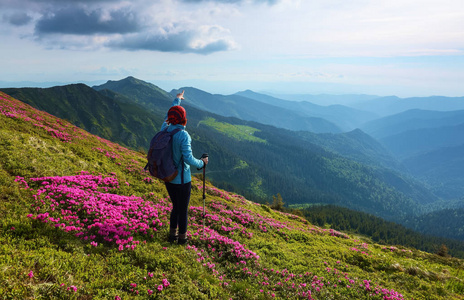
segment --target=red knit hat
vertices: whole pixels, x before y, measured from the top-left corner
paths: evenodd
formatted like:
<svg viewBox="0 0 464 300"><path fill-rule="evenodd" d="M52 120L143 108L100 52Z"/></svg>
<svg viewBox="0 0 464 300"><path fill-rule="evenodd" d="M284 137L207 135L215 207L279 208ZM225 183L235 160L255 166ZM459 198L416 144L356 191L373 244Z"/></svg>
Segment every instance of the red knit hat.
<svg viewBox="0 0 464 300"><path fill-rule="evenodd" d="M180 124L185 126L187 122L186 113L185 109L181 106L177 105L172 107L171 107L168 112L168 119L169 123L174 125L179 124Z"/></svg>

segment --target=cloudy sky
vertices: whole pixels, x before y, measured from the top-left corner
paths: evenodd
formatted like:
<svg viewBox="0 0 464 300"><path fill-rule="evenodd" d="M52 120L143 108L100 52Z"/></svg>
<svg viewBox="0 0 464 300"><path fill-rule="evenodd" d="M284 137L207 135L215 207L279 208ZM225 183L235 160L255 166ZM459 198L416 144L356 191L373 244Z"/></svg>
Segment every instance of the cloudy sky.
<svg viewBox="0 0 464 300"><path fill-rule="evenodd" d="M131 76L153 83L166 90L183 86L193 86L212 93L228 94L247 89L280 93L340 94L345 93L358 93L382 95L397 95L402 97L435 95L464 96L464 0L181 0L0 0L0 82L2 86L22 81L71 83L116 80Z"/></svg>

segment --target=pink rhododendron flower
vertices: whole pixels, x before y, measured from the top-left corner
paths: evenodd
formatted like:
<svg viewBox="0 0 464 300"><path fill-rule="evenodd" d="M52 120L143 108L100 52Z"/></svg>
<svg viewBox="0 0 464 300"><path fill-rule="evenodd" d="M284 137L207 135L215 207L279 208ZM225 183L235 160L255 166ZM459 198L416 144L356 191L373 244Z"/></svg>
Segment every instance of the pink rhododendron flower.
<svg viewBox="0 0 464 300"><path fill-rule="evenodd" d="M69 291L77 292L77 287L73 285L70 286L66 289Z"/></svg>
<svg viewBox="0 0 464 300"><path fill-rule="evenodd" d="M168 280L167 279L163 279L162 282L164 287L168 287L170 284Z"/></svg>

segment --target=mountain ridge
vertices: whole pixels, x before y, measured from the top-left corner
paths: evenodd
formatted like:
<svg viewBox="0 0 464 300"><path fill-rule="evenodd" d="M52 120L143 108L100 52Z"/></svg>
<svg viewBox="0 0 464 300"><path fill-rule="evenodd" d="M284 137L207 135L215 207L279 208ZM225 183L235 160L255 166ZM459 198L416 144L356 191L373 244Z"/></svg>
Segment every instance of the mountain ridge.
<svg viewBox="0 0 464 300"><path fill-rule="evenodd" d="M464 110L450 111L443 112L417 109L407 110L407 111L381 118L373 121L367 122L360 127L363 130L367 133L379 139L406 131L407 130L413 130L456 125L462 123L464 119Z"/></svg>
<svg viewBox="0 0 464 300"><path fill-rule="evenodd" d="M326 106L319 105L306 101L293 101L280 99L267 95L254 92L250 90L237 93L233 95L239 95L265 103L267 103L284 108L292 110L300 114L327 119L340 127L344 131L350 131L355 129L362 124L377 117L377 114L370 113L339 104Z"/></svg>
<svg viewBox="0 0 464 300"><path fill-rule="evenodd" d="M399 157L404 159L415 155L420 154L444 147L450 147L457 146L464 143L464 120L463 123L447 126L409 130L393 135L381 139L382 144L384 145Z"/></svg>
<svg viewBox="0 0 464 300"><path fill-rule="evenodd" d="M394 96L387 97L382 97L362 102L355 105L353 107L373 112L381 113L381 116L386 116L396 114L412 109L417 108L424 110L444 111L463 110L464 108L464 97L447 97L441 96L419 97L401 98Z"/></svg>
<svg viewBox="0 0 464 300"><path fill-rule="evenodd" d="M144 108L137 106L128 106L122 102L116 102L102 94L95 93L93 89L83 84L72 84L74 85L61 86L49 88L22 88L0 89L10 95L19 98L24 102L29 104L37 108L48 112L61 118L66 119L92 133L107 139L111 139L124 145L135 148L149 143L149 135L156 130L156 123L162 123L161 118L153 118L153 115L148 116ZM132 111L128 115L126 111Z"/></svg>

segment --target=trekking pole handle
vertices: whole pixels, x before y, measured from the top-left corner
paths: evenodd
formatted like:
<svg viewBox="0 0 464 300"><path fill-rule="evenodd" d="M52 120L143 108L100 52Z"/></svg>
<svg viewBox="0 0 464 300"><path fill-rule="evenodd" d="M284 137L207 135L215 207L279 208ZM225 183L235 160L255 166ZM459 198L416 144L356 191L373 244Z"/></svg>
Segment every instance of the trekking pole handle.
<svg viewBox="0 0 464 300"><path fill-rule="evenodd" d="M199 158L201 159L210 157L208 155L208 153L203 153L201 157ZM206 168L206 164L201 168L197 168L197 170L200 170Z"/></svg>

